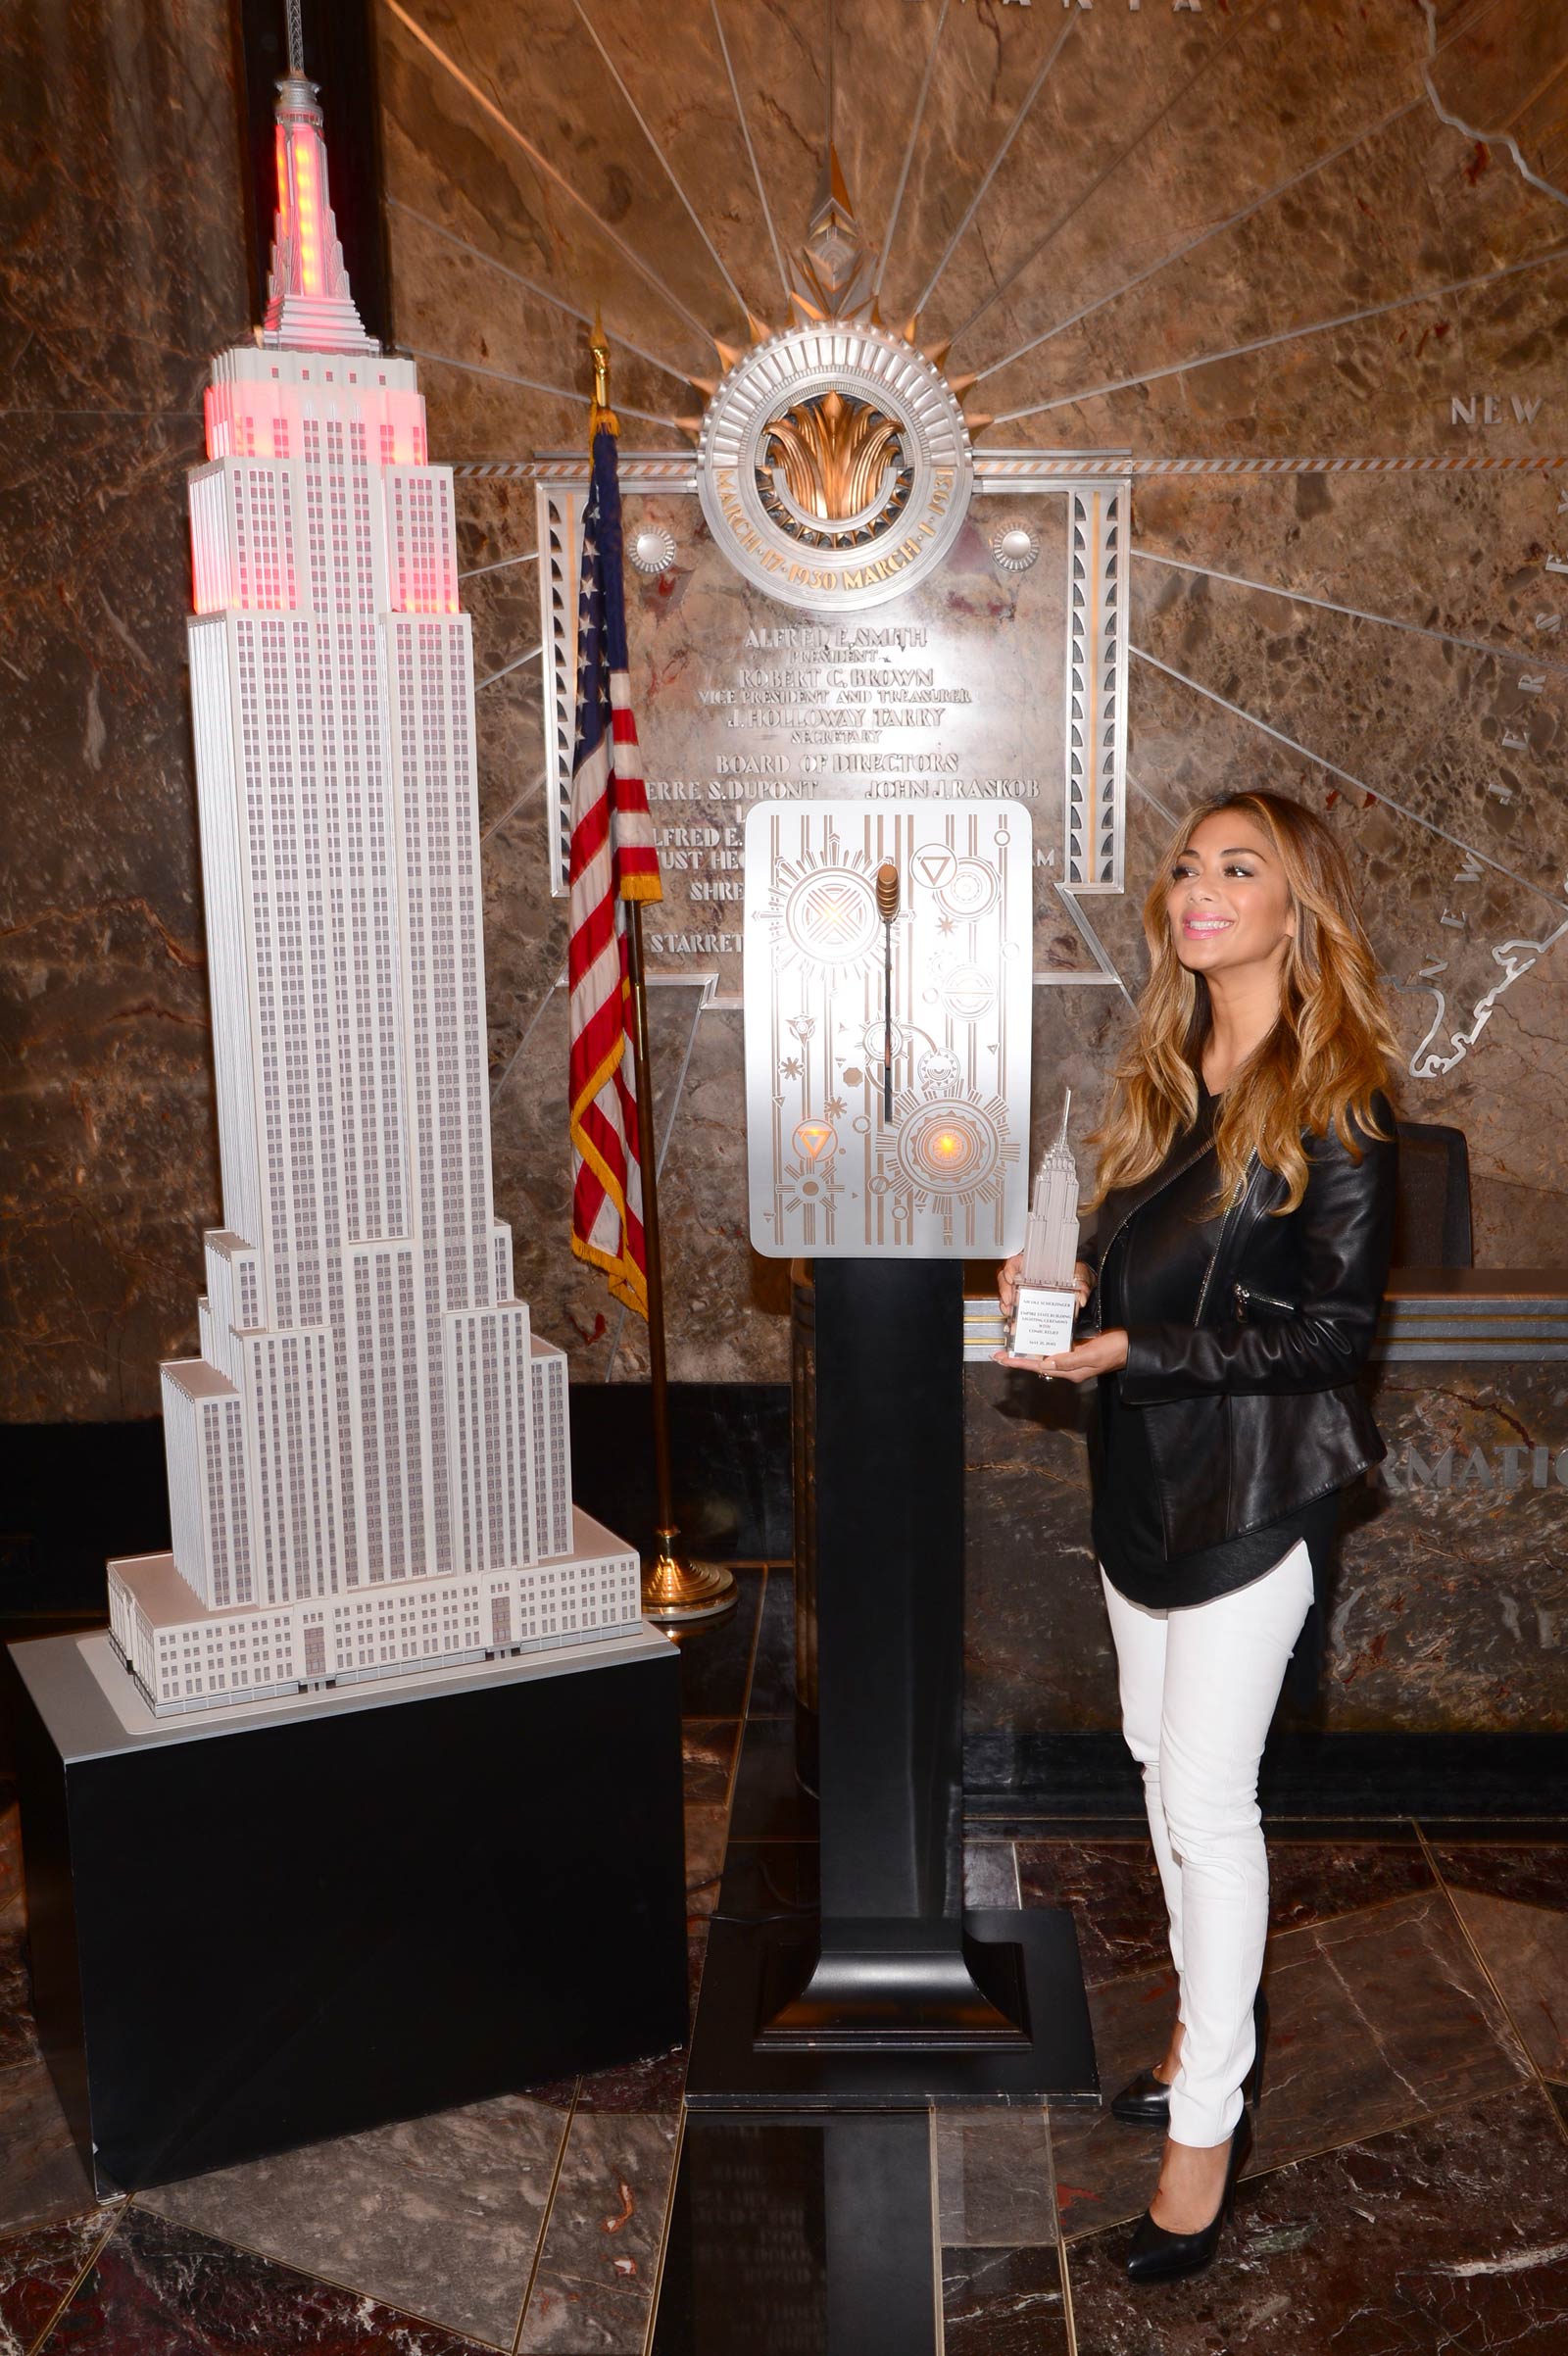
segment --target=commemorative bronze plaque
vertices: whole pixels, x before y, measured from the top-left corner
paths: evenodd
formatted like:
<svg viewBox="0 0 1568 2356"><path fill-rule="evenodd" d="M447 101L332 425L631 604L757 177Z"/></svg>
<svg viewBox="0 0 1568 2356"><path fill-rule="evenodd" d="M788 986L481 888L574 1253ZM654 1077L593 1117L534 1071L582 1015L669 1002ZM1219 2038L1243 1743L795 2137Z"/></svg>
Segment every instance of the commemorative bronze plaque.
<svg viewBox="0 0 1568 2356"><path fill-rule="evenodd" d="M871 262L835 171L824 184L796 271L789 323L731 353L693 423L696 452L621 453L630 639L645 777L658 830L665 898L646 926L651 969L710 975L715 997L732 1000L741 988L743 827L757 804L847 800L907 810L926 802L1021 805L1033 827L1036 979L1115 983L1075 899L1123 889L1129 480L1117 456L972 450L963 406L973 381L944 375L944 353L882 321L871 294ZM535 462L556 889L564 889L568 840L578 564L586 461Z"/></svg>

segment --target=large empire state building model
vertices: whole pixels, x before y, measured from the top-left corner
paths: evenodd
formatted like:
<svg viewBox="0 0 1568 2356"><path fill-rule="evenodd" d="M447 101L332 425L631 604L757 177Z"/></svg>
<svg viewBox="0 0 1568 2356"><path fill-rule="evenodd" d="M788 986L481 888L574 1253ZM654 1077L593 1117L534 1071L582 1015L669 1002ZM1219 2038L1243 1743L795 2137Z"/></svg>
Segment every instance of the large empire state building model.
<svg viewBox="0 0 1568 2356"><path fill-rule="evenodd" d="M564 1353L531 1335L528 1307L514 1297L511 1233L492 1205L470 625L458 607L452 472L430 463L414 363L386 355L361 325L337 242L316 89L296 69L278 85L278 199L267 318L254 343L218 356L205 405L208 462L189 475L195 609L189 639L224 1224L207 1235L200 1356L162 1368L172 1551L108 1566L115 1646L160 1717L613 1637L640 1620L637 1556L571 1505Z"/></svg>

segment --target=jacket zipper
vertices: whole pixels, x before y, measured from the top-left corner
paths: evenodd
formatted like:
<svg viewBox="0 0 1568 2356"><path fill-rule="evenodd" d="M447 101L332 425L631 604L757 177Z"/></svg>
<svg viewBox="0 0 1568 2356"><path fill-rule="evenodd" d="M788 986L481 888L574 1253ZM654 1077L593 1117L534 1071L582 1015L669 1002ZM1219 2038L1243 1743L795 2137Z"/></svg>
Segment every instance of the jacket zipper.
<svg viewBox="0 0 1568 2356"><path fill-rule="evenodd" d="M1216 1243L1203 1276L1192 1324L1197 1327L1200 1322L1209 1283L1221 1252L1232 1221L1237 1218L1250 1197L1258 1172L1258 1157L1253 1153L1250 1158L1249 1170L1242 1194L1224 1214Z"/></svg>
<svg viewBox="0 0 1568 2356"><path fill-rule="evenodd" d="M1267 1305L1295 1313L1298 1304L1235 1282L1232 1291L1242 1304L1250 1300L1255 1300Z"/></svg>

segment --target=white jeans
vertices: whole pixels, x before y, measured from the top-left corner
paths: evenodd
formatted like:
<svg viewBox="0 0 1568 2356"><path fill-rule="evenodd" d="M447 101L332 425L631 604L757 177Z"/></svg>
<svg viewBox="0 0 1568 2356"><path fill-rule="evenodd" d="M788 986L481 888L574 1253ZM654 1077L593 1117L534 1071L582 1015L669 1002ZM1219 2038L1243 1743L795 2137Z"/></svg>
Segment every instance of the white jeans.
<svg viewBox="0 0 1568 2356"><path fill-rule="evenodd" d="M1243 2106L1242 2086L1255 2050L1252 2006L1263 1963L1268 1914L1268 1871L1256 1793L1259 1761L1289 1658L1313 1597L1309 1550L1299 1541L1266 1573L1228 1595L1171 1611L1142 1607L1118 1595L1101 1570L1117 1656L1124 1736L1143 1772L1148 1815L1167 1908L1185 2042L1169 2099L1170 2135L1186 2145L1212 2146L1229 2139Z"/></svg>

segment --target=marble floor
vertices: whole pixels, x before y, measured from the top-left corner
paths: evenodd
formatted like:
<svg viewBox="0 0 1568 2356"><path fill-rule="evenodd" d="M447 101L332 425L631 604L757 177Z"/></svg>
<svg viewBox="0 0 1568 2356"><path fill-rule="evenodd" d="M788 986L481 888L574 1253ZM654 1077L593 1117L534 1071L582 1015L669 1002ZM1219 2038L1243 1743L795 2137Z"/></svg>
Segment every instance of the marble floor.
<svg viewBox="0 0 1568 2356"><path fill-rule="evenodd" d="M0 2356L473 2356L476 2350L590 2356L1562 2356L1568 2349L1568 1823L1369 1821L1272 1825L1271 2038L1256 2144L1219 2263L1199 2282L1133 2294L1120 2266L1128 2224L1149 2197L1158 2144L1100 2114L1046 2108L681 2123L681 2051L99 2204L67 2133L29 2020L17 1811L0 1786ZM793 1779L792 1618L787 1576L745 1571L738 1612L683 1642L689 1935L694 1993L711 1915L795 1909L813 1895L815 1824ZM1077 1921L1103 2084L1113 2086L1158 2051L1172 1999L1151 1853L1133 1823L973 1825L966 1865L974 1903L1067 1905Z"/></svg>

